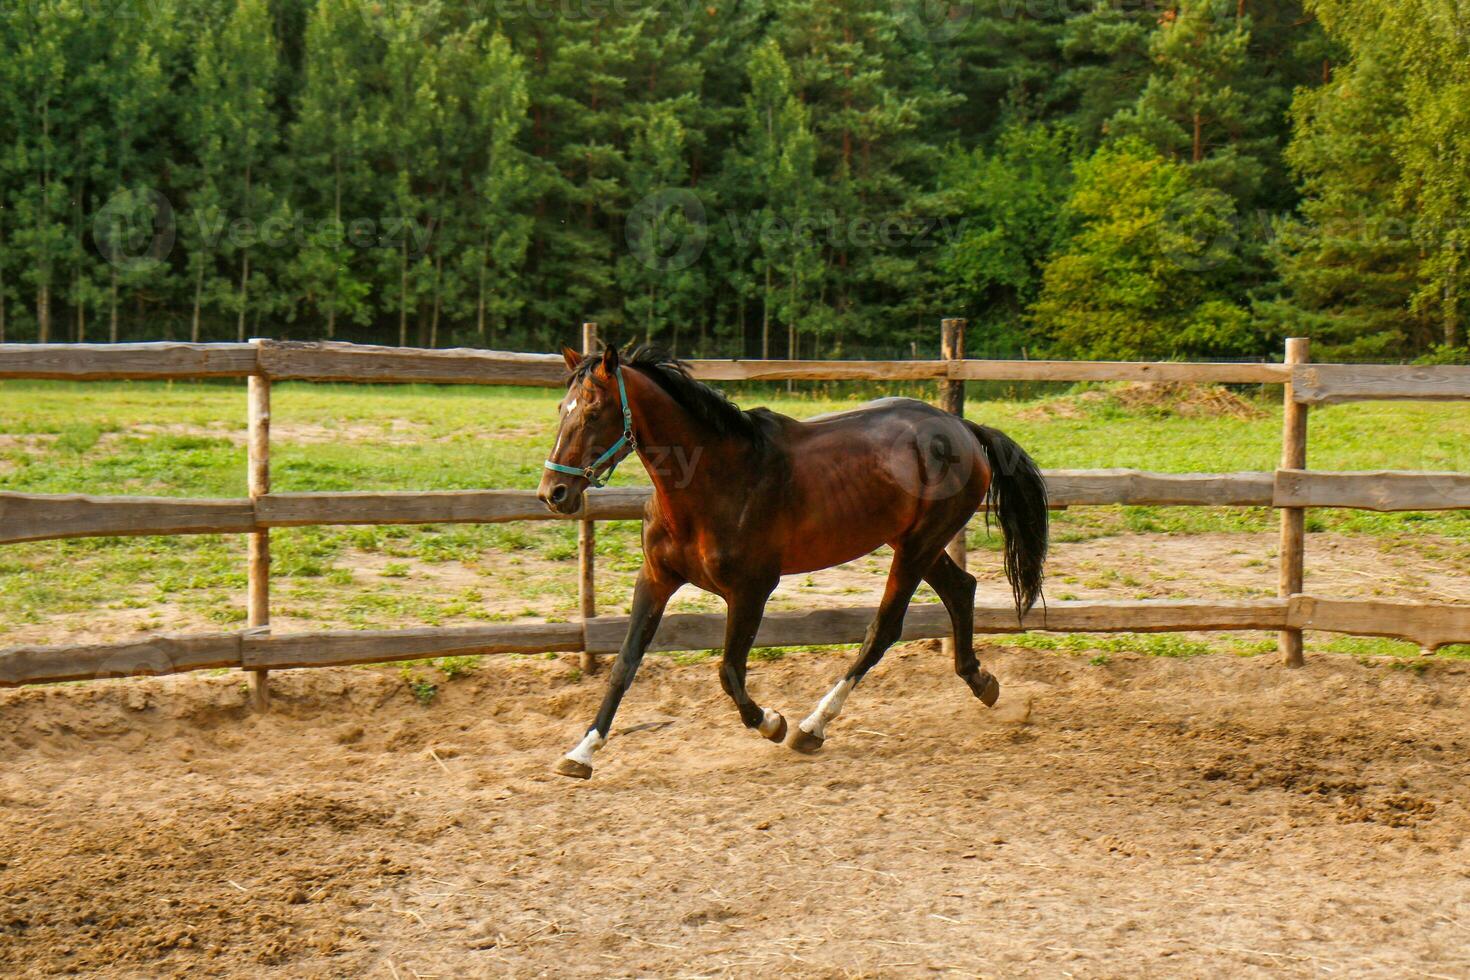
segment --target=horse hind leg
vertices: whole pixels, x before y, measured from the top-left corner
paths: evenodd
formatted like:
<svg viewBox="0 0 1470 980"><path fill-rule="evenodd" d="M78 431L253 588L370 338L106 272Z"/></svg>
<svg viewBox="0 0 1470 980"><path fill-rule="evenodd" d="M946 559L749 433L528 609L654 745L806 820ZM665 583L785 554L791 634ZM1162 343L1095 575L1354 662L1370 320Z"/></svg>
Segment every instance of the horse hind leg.
<svg viewBox="0 0 1470 980"><path fill-rule="evenodd" d="M895 555L877 615L870 625L857 656L846 673L821 700L810 715L799 724L789 743L792 749L808 755L817 752L824 744L826 727L840 713L848 696L869 670L879 662L886 651L901 635L904 616L909 602L922 576L922 571L931 559L922 563L916 560L913 552L900 545L895 547Z"/></svg>
<svg viewBox="0 0 1470 980"><path fill-rule="evenodd" d="M956 674L966 682L976 697L988 707L993 707L999 697L1000 687L995 677L980 667L973 648L973 616L976 579L961 567L946 553L941 551L935 561L925 573L924 578L940 597L951 617L954 636L954 666Z"/></svg>

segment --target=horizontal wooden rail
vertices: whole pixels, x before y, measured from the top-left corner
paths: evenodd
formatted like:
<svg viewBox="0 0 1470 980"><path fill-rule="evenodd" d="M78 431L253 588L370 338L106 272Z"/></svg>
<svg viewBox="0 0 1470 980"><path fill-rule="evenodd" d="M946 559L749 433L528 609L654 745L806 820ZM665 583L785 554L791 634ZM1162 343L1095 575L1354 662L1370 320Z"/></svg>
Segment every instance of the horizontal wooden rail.
<svg viewBox="0 0 1470 980"><path fill-rule="evenodd" d="M90 345L84 344L0 344L0 379L125 380L242 377L257 372L256 349L252 344L194 344L155 343Z"/></svg>
<svg viewBox="0 0 1470 980"><path fill-rule="evenodd" d="M1039 381L1075 382L1131 381L1138 382L1181 382L1223 384L1285 383L1290 377L1290 369L1283 364L1254 363L1124 362L964 360L952 362L948 377L953 380L988 381Z"/></svg>
<svg viewBox="0 0 1470 980"><path fill-rule="evenodd" d="M277 493L250 499L205 499L0 493L0 543L84 537L258 532L271 527L459 523L558 520L641 520L651 491L644 486L589 491L584 511L569 516L550 512L530 490ZM1384 472L1342 473L1292 470L1219 474L1168 474L1126 470L1050 470L1045 473L1053 507L1124 505L1153 506L1249 506L1353 508L1380 511L1421 511L1470 509L1470 473Z"/></svg>
<svg viewBox="0 0 1470 980"><path fill-rule="evenodd" d="M1270 506L1273 493L1273 474L1269 472L1248 472L1221 474L1175 474L1155 473L1126 469L1105 470L1044 470L1049 502L1056 507L1089 505L1218 506Z"/></svg>
<svg viewBox="0 0 1470 980"><path fill-rule="evenodd" d="M398 492L299 493L268 494L258 499L256 513L261 527L286 527L293 526L450 523L491 523L511 521L641 519L651 492L645 487L592 490L587 494L585 511L573 515L554 514L529 490Z"/></svg>
<svg viewBox="0 0 1470 980"><path fill-rule="evenodd" d="M328 342L262 341L256 344L216 344L158 343L103 345L0 345L0 379L181 379L262 375L272 379L376 383L483 384L560 387L566 373L560 355L468 349L420 349ZM1198 382L1205 383L1284 383L1291 369L1281 364L1241 363L928 360L877 361L696 359L689 362L695 376L706 381L850 380L883 381L953 380Z"/></svg>
<svg viewBox="0 0 1470 980"><path fill-rule="evenodd" d="M1470 399L1470 366L1411 366L1330 364L1304 364L1291 368L1292 397L1300 404L1321 404L1365 400L1455 400Z"/></svg>
<svg viewBox="0 0 1470 980"><path fill-rule="evenodd" d="M413 349L323 342L319 343L263 341L259 343L259 371L273 380L296 380L383 383L478 384L560 387L564 381L566 369L562 356L469 349Z"/></svg>
<svg viewBox="0 0 1470 980"><path fill-rule="evenodd" d="M198 499L118 496L44 495L0 493L0 544L64 538L169 534L247 533L257 529L255 510L249 499Z"/></svg>
<svg viewBox="0 0 1470 980"><path fill-rule="evenodd" d="M1275 476L1274 507L1309 507L1350 508L1386 512L1470 509L1470 473L1382 471L1344 472L1281 470Z"/></svg>
<svg viewBox="0 0 1470 980"><path fill-rule="evenodd" d="M270 635L261 630L191 635L157 635L118 644L0 649L0 687L140 675L161 675L207 668L279 669L360 664L465 654L525 653L584 650L611 652L619 647L627 627L627 617L599 617L580 623L536 623L367 631L340 631ZM1333 600L1301 595L1289 598L1223 602L1187 600L1063 601L1033 611L1021 625L1009 603L977 603L975 621L976 634L1011 633L1029 630L1056 632L1169 632L1301 629L1401 638L1431 649L1452 643L1470 643L1470 606L1363 600ZM757 636L757 645L772 646L860 643L877 610L865 607L768 613ZM723 613L673 615L665 617L651 650L718 649L725 642ZM905 620L904 639L941 638L949 633L949 619L941 604L912 605Z"/></svg>
<svg viewBox="0 0 1470 980"><path fill-rule="evenodd" d="M1206 630L1275 630L1286 626L1289 602L1285 599L1228 602L1187 600L1111 601L1078 600L1052 603L1045 609L1035 608L1019 623L1014 606L1006 603L975 603L975 633L1011 633L1027 631L1071 632L1164 632ZM857 607L803 612L768 612L754 641L761 646L861 643L877 611L874 607ZM713 649L724 645L725 616L721 613L666 615L650 649L667 651ZM942 638L950 634L950 620L942 604L912 604L904 619L903 640ZM627 629L627 617L600 617L587 622L587 649L599 653L618 651Z"/></svg>

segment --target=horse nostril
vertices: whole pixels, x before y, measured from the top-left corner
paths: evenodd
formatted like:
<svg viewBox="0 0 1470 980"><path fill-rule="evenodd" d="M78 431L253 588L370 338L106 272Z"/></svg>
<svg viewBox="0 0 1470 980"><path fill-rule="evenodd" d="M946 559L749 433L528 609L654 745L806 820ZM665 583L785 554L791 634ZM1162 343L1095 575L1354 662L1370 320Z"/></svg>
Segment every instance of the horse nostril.
<svg viewBox="0 0 1470 980"><path fill-rule="evenodd" d="M554 487L549 496L550 503L559 504L565 500L569 492L566 484L559 484Z"/></svg>

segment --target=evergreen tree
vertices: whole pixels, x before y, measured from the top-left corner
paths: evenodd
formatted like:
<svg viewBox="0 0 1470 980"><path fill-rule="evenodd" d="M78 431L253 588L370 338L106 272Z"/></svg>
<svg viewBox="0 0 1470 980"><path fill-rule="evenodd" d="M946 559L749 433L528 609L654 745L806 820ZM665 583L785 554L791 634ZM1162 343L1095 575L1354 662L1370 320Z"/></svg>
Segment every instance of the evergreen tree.
<svg viewBox="0 0 1470 980"><path fill-rule="evenodd" d="M363 325L371 319L371 273L361 249L348 241L348 218L367 214L375 203L371 151L373 122L368 112L372 102L368 79L375 47L358 0L319 0L307 26L302 88L291 133L291 158L295 168L294 202L307 234L292 264L291 278L300 294L301 312L321 318L326 338L336 337L339 318Z"/></svg>
<svg viewBox="0 0 1470 980"><path fill-rule="evenodd" d="M1072 357L1114 359L1233 355L1251 352L1257 343L1247 312L1229 299L1229 286L1238 266L1229 229L1234 205L1220 190L1194 187L1185 165L1162 157L1138 140L1122 140L1105 146L1079 167L1065 215L1076 229L1046 266L1042 291L1032 315L1057 352Z"/></svg>
<svg viewBox="0 0 1470 980"><path fill-rule="evenodd" d="M267 308L269 282L252 282L253 263L260 252L265 220L278 214L271 167L278 138L278 120L272 103L279 65L269 8L265 0L239 0L223 24L200 39L195 69L188 135L193 143L195 161L185 233L194 288L190 337L199 338L205 308L235 315L237 340L244 341L252 317Z"/></svg>

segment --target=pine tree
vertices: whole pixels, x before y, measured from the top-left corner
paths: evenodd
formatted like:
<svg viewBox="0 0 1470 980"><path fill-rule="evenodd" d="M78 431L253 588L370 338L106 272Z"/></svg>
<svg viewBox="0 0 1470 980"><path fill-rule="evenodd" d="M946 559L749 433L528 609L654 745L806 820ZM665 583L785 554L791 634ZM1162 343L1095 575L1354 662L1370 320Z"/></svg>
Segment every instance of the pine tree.
<svg viewBox="0 0 1470 980"><path fill-rule="evenodd" d="M194 289L191 336L199 337L205 307L235 314L237 340L244 341L251 316L266 308L268 284L251 280L265 220L278 213L270 166L278 139L278 122L272 102L279 62L266 0L238 0L226 21L199 41L189 119L195 162L185 229Z"/></svg>
<svg viewBox="0 0 1470 980"><path fill-rule="evenodd" d="M319 0L307 27L302 88L291 133L291 158L295 169L294 200L308 233L293 262L292 275L306 312L323 318L325 337L336 337L339 319L366 324L371 316L371 279L361 250L348 241L348 217L367 213L374 203L370 148L372 122L367 111L371 103L367 77L374 46L358 0Z"/></svg>

